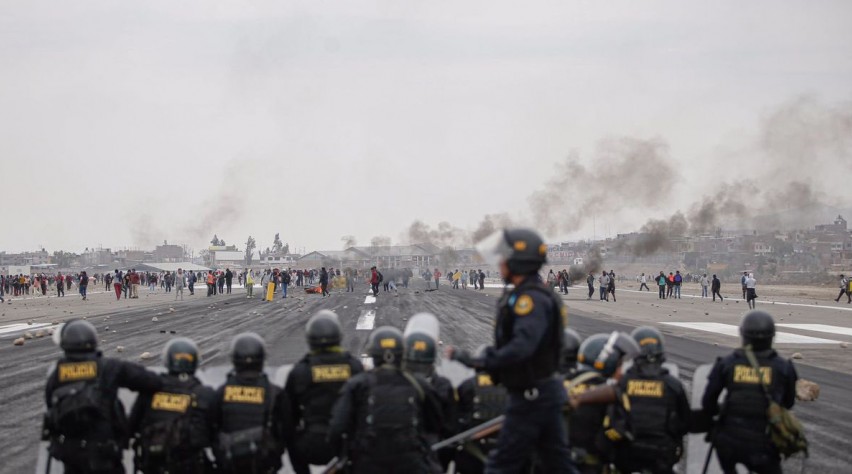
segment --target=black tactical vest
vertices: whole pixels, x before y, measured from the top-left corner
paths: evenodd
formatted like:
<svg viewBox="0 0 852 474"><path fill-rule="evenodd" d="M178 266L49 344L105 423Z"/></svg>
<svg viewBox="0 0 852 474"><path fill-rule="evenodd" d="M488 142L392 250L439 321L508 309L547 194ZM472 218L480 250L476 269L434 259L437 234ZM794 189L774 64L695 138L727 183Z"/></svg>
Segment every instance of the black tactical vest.
<svg viewBox="0 0 852 474"><path fill-rule="evenodd" d="M634 445L641 446L651 449L658 448L665 451L670 451L681 444L681 439L676 428L680 422L677 418L677 407L678 401L675 395L674 388L669 385L671 377L662 371L639 374L634 370L630 370L625 374L620 383L623 393L627 397L629 405L629 414L634 437Z"/></svg>
<svg viewBox="0 0 852 474"><path fill-rule="evenodd" d="M145 457L164 458L199 450L209 445L210 435L209 424L202 414L212 407L208 406L209 400L198 396L204 388L200 381L193 376L184 382L174 375L163 375L163 389L157 392L140 397L137 403L145 403L145 406L139 407L142 411L143 417L139 426L140 442L142 453Z"/></svg>
<svg viewBox="0 0 852 474"><path fill-rule="evenodd" d="M516 316L513 311L514 300L520 295L534 291L546 295L552 302L551 310L548 316L548 330L530 359L518 365L499 370L495 377L498 382L513 390L530 388L537 381L552 376L558 369L562 342L563 324L563 305L561 299L550 289L546 287L535 277L530 277L520 285L507 293L500 299L495 338L497 349L507 344L511 340Z"/></svg>
<svg viewBox="0 0 852 474"><path fill-rule="evenodd" d="M471 424L475 425L483 423L503 414L506 406L506 391L505 387L499 385L495 385L489 375L484 373L479 373L474 376L474 387L473 410L471 417Z"/></svg>
<svg viewBox="0 0 852 474"><path fill-rule="evenodd" d="M261 426L270 426L271 422L272 406L278 394L278 388L270 384L265 374L250 378L231 373L222 389L220 404L221 408L221 423L220 430L224 432L233 432Z"/></svg>
<svg viewBox="0 0 852 474"><path fill-rule="evenodd" d="M381 368L366 374L367 388L366 399L361 401L366 405L357 407L359 418L355 439L358 453L368 458L394 457L417 452L422 452L425 448L422 436L422 412L424 404L424 392L418 381L403 375L401 370Z"/></svg>
<svg viewBox="0 0 852 474"><path fill-rule="evenodd" d="M298 405L301 412L302 425L299 429L311 431L327 431L331 415L331 409L338 398L341 388L354 374L354 370L351 357L348 353L323 353L310 355L306 357L309 374L309 384L305 387L297 387Z"/></svg>
<svg viewBox="0 0 852 474"><path fill-rule="evenodd" d="M729 367L727 367L725 385L728 391L723 414L723 423L732 421L744 426L749 425L753 426L754 431L764 431L766 424L766 411L768 407L768 402L760 384L759 377L743 353L739 350L734 352L734 356ZM771 387L776 384L776 380L781 374L777 373L770 360L763 353L756 353L756 357L763 373L764 379Z"/></svg>
<svg viewBox="0 0 852 474"><path fill-rule="evenodd" d="M602 405L585 404L570 412L567 418L567 423L569 438L569 444L573 447L581 448L590 454L596 454L600 452L595 446L596 435L601 431L608 406ZM570 389L569 395L578 395L605 383L606 379L599 375ZM577 376L586 372L580 371Z"/></svg>

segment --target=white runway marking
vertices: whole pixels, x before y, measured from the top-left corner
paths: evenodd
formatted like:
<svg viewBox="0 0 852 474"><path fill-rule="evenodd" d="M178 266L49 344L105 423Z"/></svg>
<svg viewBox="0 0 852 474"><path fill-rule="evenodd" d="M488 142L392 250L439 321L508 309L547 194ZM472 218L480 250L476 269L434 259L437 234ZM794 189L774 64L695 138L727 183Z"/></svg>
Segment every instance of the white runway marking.
<svg viewBox="0 0 852 474"><path fill-rule="evenodd" d="M788 324L775 324L777 326L795 329L827 333L841 335L852 336L852 328L820 324Z"/></svg>
<svg viewBox="0 0 852 474"><path fill-rule="evenodd" d="M679 327L738 337L740 336L738 326L727 324L711 322L664 322L663 324ZM775 343L796 344L836 344L841 341L818 338L790 333L777 332L774 341Z"/></svg>
<svg viewBox="0 0 852 474"><path fill-rule="evenodd" d="M362 310L360 315L356 324L356 330L372 330L374 327L376 313L375 310Z"/></svg>
<svg viewBox="0 0 852 474"><path fill-rule="evenodd" d="M367 304L372 304L376 303L376 297L371 295L368 295L365 299L364 303Z"/></svg>
<svg viewBox="0 0 852 474"><path fill-rule="evenodd" d="M18 323L20 324L15 324L3 326L0 326L0 334L4 334L27 331L31 329L35 329L51 325L48 323L39 323L30 325L26 323Z"/></svg>

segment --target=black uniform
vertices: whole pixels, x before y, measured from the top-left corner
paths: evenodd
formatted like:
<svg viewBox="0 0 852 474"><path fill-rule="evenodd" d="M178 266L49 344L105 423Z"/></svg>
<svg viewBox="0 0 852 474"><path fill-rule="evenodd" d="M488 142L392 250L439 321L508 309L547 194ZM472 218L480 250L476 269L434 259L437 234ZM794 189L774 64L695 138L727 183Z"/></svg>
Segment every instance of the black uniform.
<svg viewBox="0 0 852 474"><path fill-rule="evenodd" d="M347 439L353 473L417 474L433 472L428 460L429 446L423 433L440 431L442 415L438 396L426 380L390 365L384 365L372 371L360 374L349 380L343 388L339 399L333 408L329 436L337 451L341 451L343 439Z"/></svg>
<svg viewBox="0 0 852 474"><path fill-rule="evenodd" d="M230 372L225 384L216 391L217 406L215 410L216 423L219 433L214 449L219 472L246 474L276 472L282 465L281 459L284 449L284 435L289 419L285 408L288 404L285 393L277 386L271 383L262 371Z"/></svg>
<svg viewBox="0 0 852 474"><path fill-rule="evenodd" d="M66 473L123 473L122 452L127 446L129 431L123 406L117 397L118 388L122 387L141 392L157 391L161 386L160 378L140 365L103 357L97 352L81 354L70 354L60 360L49 376L46 388L47 411L44 430L44 439L50 439L50 455L64 462Z"/></svg>
<svg viewBox="0 0 852 474"><path fill-rule="evenodd" d="M602 404L584 404L564 416L567 427L572 460L576 463L581 473L601 473L606 460L602 451L596 444L602 430L603 423L607 410L607 406ZM577 371L566 378L564 384L570 396L576 396L593 389L602 384L606 383L606 378L593 371ZM594 374L594 376L580 383L574 382L573 387L571 382L581 375L586 378L586 374Z"/></svg>
<svg viewBox="0 0 852 474"><path fill-rule="evenodd" d="M682 440L688 429L690 407L682 383L658 363L643 362L637 359L635 364L624 374L618 385L618 399L629 416L633 438L632 442L617 444L612 460L621 472L671 473L673 467L679 460L682 454Z"/></svg>
<svg viewBox="0 0 852 474"><path fill-rule="evenodd" d="M760 385L760 381L741 348L724 358L718 359L709 376L707 387L702 400L705 415L714 416L721 411L717 400L723 389L728 391L714 437L714 443L721 467L727 473L734 473L737 462L743 464L752 471L763 473L781 473L780 456L767 433L767 414L768 402ZM795 404L795 385L798 378L793 363L782 358L772 349L754 352L767 383L769 394L775 402L788 409Z"/></svg>
<svg viewBox="0 0 852 474"><path fill-rule="evenodd" d="M438 430L426 433L426 439L430 445L457 433L458 424L457 421L456 391L450 380L445 377L433 373L425 377L426 381L432 386L438 398L443 416L442 423ZM451 448L445 448L437 452L437 460L441 468L441 472L446 472L447 468L455 453Z"/></svg>
<svg viewBox="0 0 852 474"><path fill-rule="evenodd" d="M309 464L322 465L326 464L337 454L327 440L331 411L344 384L353 376L363 372L363 364L347 352L317 352L306 356L295 365L289 374L285 388L290 404L288 408L293 426L292 441L289 445L289 454L291 463L297 474L309 473Z"/></svg>
<svg viewBox="0 0 852 474"><path fill-rule="evenodd" d="M215 405L215 392L209 387L205 386L195 377L187 374L175 375L161 374L163 388L157 392L141 394L132 408L130 420L131 431L135 437L134 448L136 469L146 473L201 473L210 471L211 465L204 452L204 448L211 446L213 429L213 409Z"/></svg>
<svg viewBox="0 0 852 474"><path fill-rule="evenodd" d="M461 430L469 429L499 416L504 412L508 395L504 386L494 384L490 376L485 373L480 373L464 381L458 388L458 419ZM496 435L487 437L479 441L477 445L466 445L464 450L457 452L455 459L457 472L464 474L475 474L483 472L486 457L491 450L496 447Z"/></svg>
<svg viewBox="0 0 852 474"><path fill-rule="evenodd" d="M515 288L505 292L499 303L495 332L496 347L486 349L485 368L497 382L503 384L508 389L509 399L505 414L506 419L498 439L498 446L490 455L486 466L489 473L520 472L536 450L543 465L548 472L573 472L574 468L570 460L566 430L561 416L566 397L561 379L555 376L559 366L565 311L558 296L545 286L537 275L531 275Z"/></svg>

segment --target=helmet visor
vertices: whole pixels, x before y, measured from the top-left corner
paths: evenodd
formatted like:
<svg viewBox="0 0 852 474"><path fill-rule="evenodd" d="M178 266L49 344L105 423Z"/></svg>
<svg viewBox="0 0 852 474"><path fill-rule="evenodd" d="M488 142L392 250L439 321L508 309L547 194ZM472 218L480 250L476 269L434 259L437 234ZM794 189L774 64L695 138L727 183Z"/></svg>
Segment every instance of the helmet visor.
<svg viewBox="0 0 852 474"><path fill-rule="evenodd" d="M498 265L502 261L507 259L511 255L512 250L505 238L505 230L499 230L490 235L477 244L475 248L485 264L492 265Z"/></svg>

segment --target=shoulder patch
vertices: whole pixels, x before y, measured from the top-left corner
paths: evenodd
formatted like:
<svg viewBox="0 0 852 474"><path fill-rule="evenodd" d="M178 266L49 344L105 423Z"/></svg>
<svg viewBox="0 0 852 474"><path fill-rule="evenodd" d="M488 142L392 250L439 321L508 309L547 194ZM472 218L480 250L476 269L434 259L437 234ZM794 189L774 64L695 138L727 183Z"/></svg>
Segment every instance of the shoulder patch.
<svg viewBox="0 0 852 474"><path fill-rule="evenodd" d="M534 303L531 295L523 294L518 297L513 307L514 313L518 316L525 316L531 313L534 308Z"/></svg>

